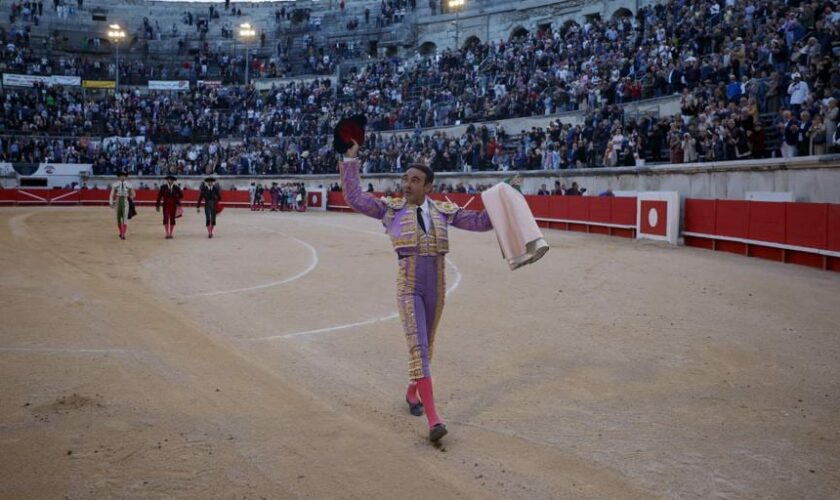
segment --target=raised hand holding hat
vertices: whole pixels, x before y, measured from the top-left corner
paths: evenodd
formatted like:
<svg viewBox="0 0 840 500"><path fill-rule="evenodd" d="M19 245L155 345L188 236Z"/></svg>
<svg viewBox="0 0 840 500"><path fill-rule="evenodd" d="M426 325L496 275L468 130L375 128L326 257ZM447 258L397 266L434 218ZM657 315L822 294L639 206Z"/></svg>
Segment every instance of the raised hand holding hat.
<svg viewBox="0 0 840 500"><path fill-rule="evenodd" d="M356 158L358 155L358 151L360 147L358 143L354 140L353 140L351 145L344 154L345 157L350 158Z"/></svg>

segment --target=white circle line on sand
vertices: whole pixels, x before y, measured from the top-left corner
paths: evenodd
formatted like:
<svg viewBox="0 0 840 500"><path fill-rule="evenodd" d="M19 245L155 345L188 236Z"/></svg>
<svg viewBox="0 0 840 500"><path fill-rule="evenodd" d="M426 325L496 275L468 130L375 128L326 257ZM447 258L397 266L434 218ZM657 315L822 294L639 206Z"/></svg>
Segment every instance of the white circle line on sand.
<svg viewBox="0 0 840 500"><path fill-rule="evenodd" d="M265 341L304 336L319 333L324 333L348 329L355 327L386 321L389 321L398 317L398 312L387 316L371 318L366 320L323 328L296 332L289 332L260 338L246 339L249 341ZM310 223L338 228L356 232L380 236L389 237L383 232L376 232L325 222L311 220L306 223ZM454 283L445 291L447 296L456 289L461 284L462 276L456 265L447 257L445 262L452 267L456 274ZM299 219L288 218L291 220L302 221Z"/></svg>
<svg viewBox="0 0 840 500"><path fill-rule="evenodd" d="M249 341L266 341L291 338L320 333L324 333L348 329L359 326L367 325L385 321L389 321L398 317L397 312L388 316L372 318L357 322L310 330L295 332L291 332L264 337L247 339ZM460 286L462 275L456 265L447 257L445 262L450 265L456 273L454 282L446 291L447 296Z"/></svg>
<svg viewBox="0 0 840 500"><path fill-rule="evenodd" d="M245 292L259 290L283 285L297 280L312 272L318 265L319 259L317 250L311 245L304 241L281 232L272 230L271 232L282 235L304 246L310 251L311 261L307 268L293 276L282 280L255 286L233 289L177 296L171 298L189 298L206 297Z"/></svg>
<svg viewBox="0 0 840 500"><path fill-rule="evenodd" d="M305 220L299 217L295 217L282 214L280 217L285 220L300 222L304 222L307 224L312 224L333 227L350 231L373 235L377 236L388 237L388 236L384 229L378 232L362 229L352 227L328 222L312 220L310 219Z"/></svg>

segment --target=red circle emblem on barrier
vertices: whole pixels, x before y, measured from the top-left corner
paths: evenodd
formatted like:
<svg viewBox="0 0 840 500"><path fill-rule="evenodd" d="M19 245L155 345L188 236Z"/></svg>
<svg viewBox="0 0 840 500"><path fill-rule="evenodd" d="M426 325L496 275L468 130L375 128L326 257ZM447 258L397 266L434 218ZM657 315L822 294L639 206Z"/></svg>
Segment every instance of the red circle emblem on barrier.
<svg viewBox="0 0 840 500"><path fill-rule="evenodd" d="M654 235L667 236L668 203L666 201L652 200L641 200L640 229L641 233Z"/></svg>

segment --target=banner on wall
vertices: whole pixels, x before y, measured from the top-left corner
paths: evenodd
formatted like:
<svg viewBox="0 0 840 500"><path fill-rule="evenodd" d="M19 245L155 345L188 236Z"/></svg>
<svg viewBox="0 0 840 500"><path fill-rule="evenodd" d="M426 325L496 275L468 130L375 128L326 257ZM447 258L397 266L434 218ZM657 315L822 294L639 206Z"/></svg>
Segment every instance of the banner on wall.
<svg viewBox="0 0 840 500"><path fill-rule="evenodd" d="M48 77L31 75L23 75L3 73L3 86L32 87L37 82L48 84Z"/></svg>
<svg viewBox="0 0 840 500"><path fill-rule="evenodd" d="M281 78L265 78L252 80L252 83L257 90L270 90L274 86L282 86L291 83L304 84L308 84L314 81L319 81L330 80L334 85L337 79L333 76L312 76L314 77L292 78L287 77Z"/></svg>
<svg viewBox="0 0 840 500"><path fill-rule="evenodd" d="M185 80L170 81L150 80L148 83L149 90L181 91L189 91L189 81Z"/></svg>
<svg viewBox="0 0 840 500"><path fill-rule="evenodd" d="M142 144L146 142L145 136L130 136L126 137L116 136L111 136L103 138L100 143L102 148L106 148L114 143L125 146L133 143L138 144Z"/></svg>
<svg viewBox="0 0 840 500"><path fill-rule="evenodd" d="M116 81L89 80L85 80L81 83L84 88L99 89L112 89L116 88Z"/></svg>
<svg viewBox="0 0 840 500"><path fill-rule="evenodd" d="M74 76L49 76L27 75L4 73L2 77L3 86L20 87L32 87L37 83L41 83L50 86L58 85L65 86L81 86L81 78Z"/></svg>
<svg viewBox="0 0 840 500"><path fill-rule="evenodd" d="M71 86L81 86L81 77L77 76L50 76L50 85Z"/></svg>
<svg viewBox="0 0 840 500"><path fill-rule="evenodd" d="M264 90L270 90L273 86L278 85L278 86L282 83L282 79L276 78L278 79L265 79L255 80L252 82L256 89L261 91Z"/></svg>

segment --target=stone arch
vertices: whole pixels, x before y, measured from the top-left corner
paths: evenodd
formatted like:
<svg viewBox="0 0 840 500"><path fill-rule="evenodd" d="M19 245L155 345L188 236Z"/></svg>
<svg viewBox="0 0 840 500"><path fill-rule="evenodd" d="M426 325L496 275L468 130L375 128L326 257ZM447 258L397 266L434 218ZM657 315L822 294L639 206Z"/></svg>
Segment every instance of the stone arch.
<svg viewBox="0 0 840 500"><path fill-rule="evenodd" d="M478 36L472 35L465 39L465 40L462 46L462 48L469 48L473 46L477 45L481 43L481 41Z"/></svg>
<svg viewBox="0 0 840 500"><path fill-rule="evenodd" d="M630 17L633 17L633 13L630 9L622 7L618 9L613 13L612 18L613 20L622 19Z"/></svg>
<svg viewBox="0 0 840 500"><path fill-rule="evenodd" d="M516 27L512 29L508 40L512 40L516 38L520 38L528 35L529 31L521 25L517 25Z"/></svg>
<svg viewBox="0 0 840 500"><path fill-rule="evenodd" d="M437 50L437 46L434 42L430 41L426 41L420 45L418 51L421 56L431 56L435 54Z"/></svg>

